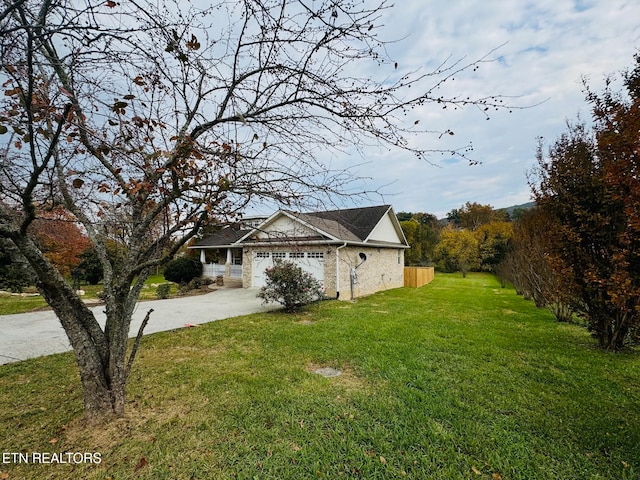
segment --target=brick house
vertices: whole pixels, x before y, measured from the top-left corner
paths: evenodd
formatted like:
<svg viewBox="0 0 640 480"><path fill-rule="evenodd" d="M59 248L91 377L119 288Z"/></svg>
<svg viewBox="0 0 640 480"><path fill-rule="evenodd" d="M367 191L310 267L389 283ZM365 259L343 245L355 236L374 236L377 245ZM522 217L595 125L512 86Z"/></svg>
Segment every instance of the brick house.
<svg viewBox="0 0 640 480"><path fill-rule="evenodd" d="M252 218L252 227L226 228L190 247L199 250L205 276L223 276L226 285L235 285L247 288L264 286L265 280L265 269L280 259L294 262L323 283L327 297L347 300L379 291L404 286L404 252L408 245L392 207L387 205L369 207L302 213L285 210L279 210L269 217L260 219ZM209 262L213 256L217 261Z"/></svg>

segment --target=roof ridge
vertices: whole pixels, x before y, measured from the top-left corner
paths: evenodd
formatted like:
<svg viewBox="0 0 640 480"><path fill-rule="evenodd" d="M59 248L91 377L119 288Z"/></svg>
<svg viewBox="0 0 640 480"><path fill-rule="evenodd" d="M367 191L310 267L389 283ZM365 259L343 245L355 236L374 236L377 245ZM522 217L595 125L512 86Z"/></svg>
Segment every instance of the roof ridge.
<svg viewBox="0 0 640 480"><path fill-rule="evenodd" d="M388 204L384 204L382 205L375 205L363 207L356 207L344 209L322 210L315 211L309 212L300 212L303 213L314 215L314 214L331 213L343 212L358 211L370 209L381 209L383 208L387 210L392 206Z"/></svg>

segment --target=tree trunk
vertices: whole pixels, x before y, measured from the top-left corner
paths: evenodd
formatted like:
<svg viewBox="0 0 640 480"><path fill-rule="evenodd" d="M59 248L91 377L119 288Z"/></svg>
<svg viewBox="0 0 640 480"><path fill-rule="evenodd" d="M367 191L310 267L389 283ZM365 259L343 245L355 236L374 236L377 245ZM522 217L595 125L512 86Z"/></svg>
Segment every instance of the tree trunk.
<svg viewBox="0 0 640 480"><path fill-rule="evenodd" d="M628 333L628 328L626 320L626 315L622 314L622 315L607 319L607 324L605 330L604 328L605 335L601 342L601 346L608 350L619 351L623 349L625 340Z"/></svg>
<svg viewBox="0 0 640 480"><path fill-rule="evenodd" d="M93 423L98 423L115 416L123 416L125 408L125 400L126 378L124 366L125 362L125 352L120 350L126 349L127 342L126 338L118 346L118 339L106 337L108 348L105 355L101 355L100 349L94 339L82 325L96 320L91 311L86 309L87 318L83 319L75 312L57 307L54 310L64 327L70 342L73 347L82 385L85 413L88 420ZM123 334L127 337L128 329Z"/></svg>
<svg viewBox="0 0 640 480"><path fill-rule="evenodd" d="M37 274L36 286L57 316L65 332L74 351L82 385L86 416L92 423L115 416L121 416L124 412L126 379L124 366L126 349L126 338L117 345L122 335L128 336L128 321L125 331L121 331L122 320L108 319L107 324L112 325L110 335L105 335L92 312L67 283L60 273L49 264L35 244L29 238L20 237L11 239Z"/></svg>
<svg viewBox="0 0 640 480"><path fill-rule="evenodd" d="M103 366L95 356L85 353L81 353L76 350L76 360L79 370L82 385L84 406L85 414L88 420L93 423L99 423L112 417L117 416L122 416L124 413L124 399L125 383L107 383L108 378L105 374L105 370Z"/></svg>

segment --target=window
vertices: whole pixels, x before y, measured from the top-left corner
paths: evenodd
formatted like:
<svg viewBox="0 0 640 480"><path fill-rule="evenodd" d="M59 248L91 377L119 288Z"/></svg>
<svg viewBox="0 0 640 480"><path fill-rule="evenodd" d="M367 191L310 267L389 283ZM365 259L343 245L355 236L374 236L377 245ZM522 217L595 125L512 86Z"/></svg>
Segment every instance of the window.
<svg viewBox="0 0 640 480"><path fill-rule="evenodd" d="M274 260L275 259L282 259L286 258L286 253L284 252L273 252L272 256Z"/></svg>
<svg viewBox="0 0 640 480"><path fill-rule="evenodd" d="M304 252L290 252L289 254L289 258L293 259L304 258L305 255Z"/></svg>
<svg viewBox="0 0 640 480"><path fill-rule="evenodd" d="M268 252L256 252L256 258L268 258L270 257L270 253Z"/></svg>
<svg viewBox="0 0 640 480"><path fill-rule="evenodd" d="M398 249L397 252L398 253L397 257L397 261L400 266L402 259L401 261L402 253L402 249Z"/></svg>
<svg viewBox="0 0 640 480"><path fill-rule="evenodd" d="M308 252L307 254L307 258L314 259L323 259L324 257L324 253L322 252Z"/></svg>

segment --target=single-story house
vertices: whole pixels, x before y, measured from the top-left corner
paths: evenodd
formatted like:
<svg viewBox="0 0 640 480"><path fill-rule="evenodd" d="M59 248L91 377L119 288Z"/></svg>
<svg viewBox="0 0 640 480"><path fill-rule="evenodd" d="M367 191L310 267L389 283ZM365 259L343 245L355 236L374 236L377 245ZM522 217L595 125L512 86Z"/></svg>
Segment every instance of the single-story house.
<svg viewBox="0 0 640 480"><path fill-rule="evenodd" d="M200 251L200 259L203 264L203 275L212 277L223 276L225 284L246 287L260 287L265 285L265 270L280 259L293 262L312 275L323 284L327 297L347 300L379 291L404 286L404 251L409 247L392 207L387 205L369 207L302 213L285 210L279 210L269 217L257 221L253 217L251 227L242 224L239 228L227 227L189 247Z"/></svg>

